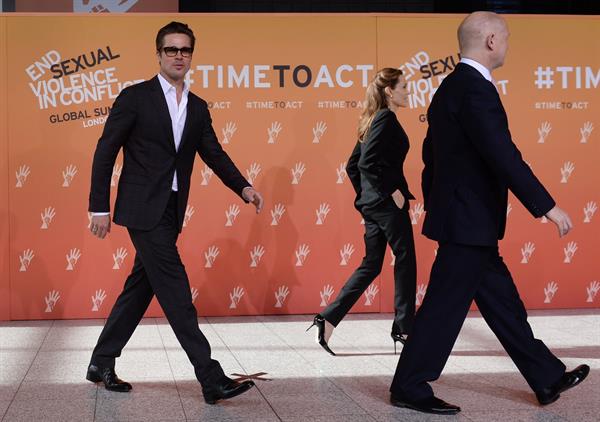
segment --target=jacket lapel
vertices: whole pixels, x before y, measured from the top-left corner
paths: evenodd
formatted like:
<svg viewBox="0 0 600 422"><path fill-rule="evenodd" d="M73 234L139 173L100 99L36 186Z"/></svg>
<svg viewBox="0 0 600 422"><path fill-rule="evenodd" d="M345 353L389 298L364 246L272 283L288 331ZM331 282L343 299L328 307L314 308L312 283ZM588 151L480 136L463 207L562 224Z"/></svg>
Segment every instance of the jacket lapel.
<svg viewBox="0 0 600 422"><path fill-rule="evenodd" d="M175 150L175 146L173 134L172 124L167 103L159 81L157 75L151 80L152 84L152 100L158 112L158 119L165 132L166 138L170 145L174 152Z"/></svg>

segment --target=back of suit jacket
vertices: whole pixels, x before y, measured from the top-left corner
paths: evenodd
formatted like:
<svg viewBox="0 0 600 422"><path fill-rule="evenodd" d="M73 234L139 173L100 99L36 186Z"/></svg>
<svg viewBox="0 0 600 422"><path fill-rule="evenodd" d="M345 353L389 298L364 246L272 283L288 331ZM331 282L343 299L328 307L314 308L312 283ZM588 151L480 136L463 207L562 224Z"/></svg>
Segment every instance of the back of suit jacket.
<svg viewBox="0 0 600 422"><path fill-rule="evenodd" d="M356 193L355 205L359 210L364 206L374 206L390 198L394 191L399 190L407 200L415 198L409 190L407 182L403 172L403 164L409 149L409 140L393 111L386 108L378 111L375 115L363 143L358 141L347 163L347 172Z"/></svg>
<svg viewBox="0 0 600 422"><path fill-rule="evenodd" d="M444 79L434 96L428 111L429 128L423 144L423 160L425 165L422 176L422 186L426 212L422 233L433 240L473 245L494 246L505 234L508 189L512 191L534 217L539 217L547 213L556 204L522 158L521 154L512 141L506 114L495 86L473 67L461 62L452 73Z"/></svg>
<svg viewBox="0 0 600 422"><path fill-rule="evenodd" d="M178 221L180 231L188 198L195 155L197 153L224 183L240 196L243 188L249 185L221 147L214 132L206 102L190 92L188 98L186 121L179 148L175 149L172 127L167 104L158 77L150 80L125 88L115 101L96 149L93 162L89 208L91 212L110 211L110 181L115 160L120 149L123 148L123 164L114 211L114 223L135 229L148 230L154 227L161 219L171 193L173 178L176 170L178 186Z"/></svg>

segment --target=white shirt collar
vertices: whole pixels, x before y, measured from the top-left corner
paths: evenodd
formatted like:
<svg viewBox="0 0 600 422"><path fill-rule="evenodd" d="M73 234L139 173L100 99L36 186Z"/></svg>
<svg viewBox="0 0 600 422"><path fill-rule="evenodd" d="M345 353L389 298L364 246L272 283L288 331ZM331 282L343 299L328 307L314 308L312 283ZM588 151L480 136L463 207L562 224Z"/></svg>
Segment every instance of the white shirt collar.
<svg viewBox="0 0 600 422"><path fill-rule="evenodd" d="M460 62L468 65L474 68L487 80L491 82L492 82L492 77L490 71L484 66L478 62L474 60L467 58L462 57L464 58L461 58Z"/></svg>
<svg viewBox="0 0 600 422"><path fill-rule="evenodd" d="M157 75L164 94L167 95L167 94L171 89L175 89L176 88L172 85L171 85L160 73ZM186 82L184 80L183 93L185 96L189 92L189 88Z"/></svg>

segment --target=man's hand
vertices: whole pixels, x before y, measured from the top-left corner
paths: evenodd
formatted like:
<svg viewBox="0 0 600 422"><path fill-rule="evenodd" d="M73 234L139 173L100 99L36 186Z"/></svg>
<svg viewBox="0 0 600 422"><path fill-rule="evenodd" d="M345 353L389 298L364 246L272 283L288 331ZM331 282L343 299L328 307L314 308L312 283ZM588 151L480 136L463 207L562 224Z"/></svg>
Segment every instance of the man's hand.
<svg viewBox="0 0 600 422"><path fill-rule="evenodd" d="M243 198L249 202L255 205L257 214L262 210L263 206L263 199L260 193L251 187L247 187L243 189L242 194Z"/></svg>
<svg viewBox="0 0 600 422"><path fill-rule="evenodd" d="M110 215L95 215L91 217L90 230L93 235L99 237L97 238L103 239L110 231L111 224L110 219Z"/></svg>
<svg viewBox="0 0 600 422"><path fill-rule="evenodd" d="M567 213L561 209L557 205L546 214L546 217L556 225L558 229L559 233L559 237L566 235L573 227L571 220Z"/></svg>

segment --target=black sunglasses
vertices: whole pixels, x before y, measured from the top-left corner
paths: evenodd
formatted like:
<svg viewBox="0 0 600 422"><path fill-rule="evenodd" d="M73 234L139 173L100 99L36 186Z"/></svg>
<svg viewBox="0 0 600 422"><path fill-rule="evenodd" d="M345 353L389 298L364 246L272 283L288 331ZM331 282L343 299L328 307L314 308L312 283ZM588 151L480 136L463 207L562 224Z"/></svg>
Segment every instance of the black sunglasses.
<svg viewBox="0 0 600 422"><path fill-rule="evenodd" d="M185 47L179 48L171 46L168 46L161 49L167 57L173 57L177 56L178 52L180 52L182 57L188 58L192 56L193 50L193 48L189 47Z"/></svg>

